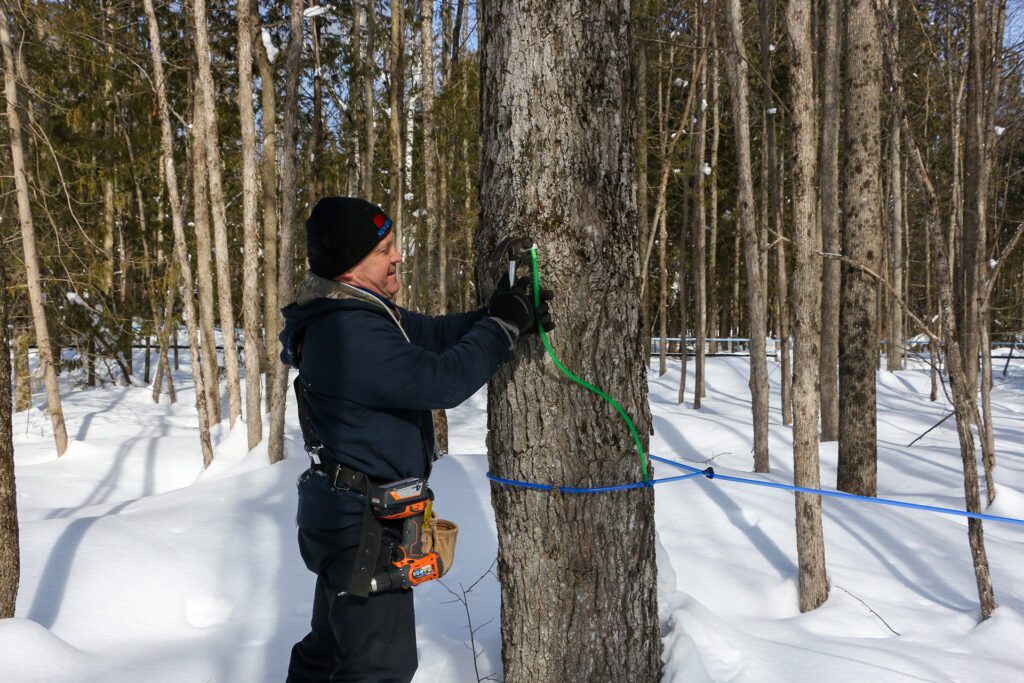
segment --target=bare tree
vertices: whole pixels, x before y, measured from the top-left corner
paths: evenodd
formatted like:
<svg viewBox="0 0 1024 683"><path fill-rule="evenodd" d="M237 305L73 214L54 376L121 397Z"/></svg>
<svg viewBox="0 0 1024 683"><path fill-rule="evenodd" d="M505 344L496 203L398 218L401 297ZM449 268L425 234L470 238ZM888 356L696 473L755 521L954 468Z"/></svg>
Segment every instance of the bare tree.
<svg viewBox="0 0 1024 683"><path fill-rule="evenodd" d="M846 70L845 92L846 110L842 244L844 255L854 263L878 273L881 260L880 142L881 58L872 0L846 0L845 12ZM876 366L879 338L875 280L863 270L844 261L841 271L842 279L840 321L839 391L843 398L839 406L839 441L837 485L840 490L873 497L877 490Z"/></svg>
<svg viewBox="0 0 1024 683"><path fill-rule="evenodd" d="M0 42L3 51L5 94L12 164L25 265L27 286L35 331L37 357L43 372L49 410L57 454L61 456L67 451L68 439L63 414L53 352L43 300L40 271L23 148L23 135L18 104L19 100L15 68L15 60L8 20L8 8L5 0L0 2Z"/></svg>
<svg viewBox="0 0 1024 683"><path fill-rule="evenodd" d="M376 13L374 0L356 0L365 3L364 11L366 32L365 53L361 63L362 69L362 96L363 100L362 113L363 132L362 179L362 196L369 201L373 201L374 191L374 173L376 138L374 115L374 59L376 24Z"/></svg>
<svg viewBox="0 0 1024 683"><path fill-rule="evenodd" d="M216 303L213 266L214 258L210 231L207 166L206 160L207 148L206 119L201 110L201 95L193 98L193 111L191 136L193 219L196 249L196 285L198 292L198 310L201 344L202 368L210 425L218 424L221 420L220 375L215 333L215 311Z"/></svg>
<svg viewBox="0 0 1024 683"><path fill-rule="evenodd" d="M271 319L264 321L268 328L268 338L275 339L283 328L284 320L279 309L292 302L294 286L294 223L297 212L295 191L296 179L296 160L295 147L298 123L298 88L301 77L300 60L304 45L303 24L304 0L290 0L290 36L286 51L286 65L285 109L282 131L282 158L281 185L282 201L277 291L278 297L278 309ZM284 422L288 385L288 367L281 363L275 363L271 386L268 392L268 408L271 413L268 453L270 462L275 463L284 459Z"/></svg>
<svg viewBox="0 0 1024 683"><path fill-rule="evenodd" d="M818 255L822 248L816 213L816 171L817 141L813 70L814 51L811 30L811 0L790 0L787 7L786 20L790 49L790 89L792 97L792 120L796 158L793 168L793 241L794 251L793 300L794 350L793 425L794 483L798 486L816 488L820 486L818 430L819 398L819 350L822 262ZM797 492L795 496L800 598L800 610L804 612L817 608L828 598L828 583L826 574L820 496Z"/></svg>
<svg viewBox="0 0 1024 683"><path fill-rule="evenodd" d="M768 431L768 384L767 361L764 341L766 336L765 305L761 259L753 193L753 186L748 103L749 99L749 87L747 79L747 63L743 35L740 0L726 0L726 16L730 41L725 56L727 77L732 91L732 109L739 180L738 195L739 228L742 233L745 264L747 273L747 324L750 340L750 374L749 385L751 392L754 435L754 471L769 472Z"/></svg>
<svg viewBox="0 0 1024 683"><path fill-rule="evenodd" d="M161 154L171 213L172 228L174 232L174 249L182 282L182 298L188 337L200 432L200 440L205 468L212 462L213 454L209 428L209 417L200 359L196 312L190 285L193 281L191 266L188 255L177 176L173 154L173 139L162 58L160 35L152 0L143 0L147 19L153 75L152 82L157 99L161 133Z"/></svg>
<svg viewBox="0 0 1024 683"><path fill-rule="evenodd" d="M402 248L403 212L404 194L402 144L402 116L403 92L405 83L403 57L405 0L390 0L390 29L389 62L390 66L389 115L390 186L389 190L390 202L388 208L394 225L396 243ZM404 303L404 288L400 288L396 300L400 305Z"/></svg>
<svg viewBox="0 0 1024 683"><path fill-rule="evenodd" d="M262 154L260 169L261 176L263 236L264 307L263 316L264 349L267 355L265 370L268 379L267 386L268 392L270 387L271 368L276 366L276 340L268 334L278 316L277 274L278 268L278 215L277 143L276 101L273 67L264 44L261 39L256 45L256 56L260 78L261 102ZM249 10L258 22L260 16L256 6Z"/></svg>
<svg viewBox="0 0 1024 683"><path fill-rule="evenodd" d="M825 2L824 33L824 62L821 85L820 210L824 252L838 254L841 248L839 221L839 170L838 159L841 113L839 100L840 88L836 87L840 77L840 43L839 18L841 7L838 1ZM821 441L836 441L839 434L839 393L838 388L840 261L833 258L826 258L823 264L820 390L821 394Z"/></svg>
<svg viewBox="0 0 1024 683"><path fill-rule="evenodd" d="M890 190L889 205L889 239L890 249L889 270L892 287L897 292L903 292L903 192L901 161L902 148L898 118L894 112L890 124L889 147ZM903 368L903 312L899 302L890 295L890 315L888 340L886 346L887 367L888 371L897 371ZM891 11L894 41L899 42L899 0L891 0Z"/></svg>
<svg viewBox="0 0 1024 683"><path fill-rule="evenodd" d="M962 461L966 508L972 512L982 512L974 440L970 427L977 414L976 388L968 384L959 342L953 288L953 273L947 236L942 234L937 197L924 157L911 129L904 96L902 78L903 68L899 53L894 48L888 28L884 0L874 0L875 11L880 26L883 50L900 119L903 136L910 156L910 169L925 199L925 223L932 254L933 276L938 289L939 315L946 368L951 381L953 410L955 417ZM968 522L968 535L983 621L991 616L996 606L985 545L982 520L971 518Z"/></svg>
<svg viewBox="0 0 1024 683"><path fill-rule="evenodd" d="M27 325L18 324L14 325L14 337L12 345L14 361L14 412L22 412L28 410L31 406L32 387L29 363L30 331Z"/></svg>
<svg viewBox="0 0 1024 683"><path fill-rule="evenodd" d="M233 427L241 412L241 395L237 345L235 334L235 318L232 306L230 263L226 209L222 184L221 161L217 131L218 123L215 99L215 92L210 62L211 58L207 33L206 0L193 0L194 8L196 57L198 65L198 95L203 115L206 134L208 184L212 213L216 254L217 296L228 399L230 425Z"/></svg>
<svg viewBox="0 0 1024 683"><path fill-rule="evenodd" d="M502 268L489 262L493 247L503 236L530 236L538 242L542 281L559 292L553 304L559 339L578 341L559 349L564 364L617 398L636 421L639 434L646 435L650 422L639 320L634 140L636 126L627 9L616 1L515 0L482 4L481 170L481 224L477 240L478 284L488 292ZM658 681L660 671L654 552L653 499L649 488L594 496L554 495L500 485L491 491L498 527L505 681ZM488 394L490 467L495 474L546 483L590 485L638 480L639 473L628 431L606 410L551 372L538 339L522 338L516 360L492 381ZM572 524L585 518L602 520L600 524ZM568 88L566 83L585 83L587 88ZM608 623L630 625L608 630Z"/></svg>
<svg viewBox="0 0 1024 683"><path fill-rule="evenodd" d="M238 4L238 70L239 84L237 96L241 128L244 262L243 267L243 315L246 382L246 416L248 449L254 449L262 439L261 382L260 369L260 342L259 237L257 218L258 187L255 118L253 107L253 39L258 25L249 0L241 0Z"/></svg>
<svg viewBox="0 0 1024 683"><path fill-rule="evenodd" d="M707 328L706 226L705 183L705 151L707 132L707 63L705 59L700 72L699 84L700 110L697 127L697 137L695 142L696 158L693 195L694 201L693 239L694 243L693 266L693 277L696 297L695 306L695 368L694 409L700 409L701 401L705 394L705 359ZM708 14L703 5L698 8L698 44L705 45L709 42L705 36L714 28L707 23ZM680 351L684 359L686 352L686 329L683 325ZM683 399L681 382L679 402Z"/></svg>

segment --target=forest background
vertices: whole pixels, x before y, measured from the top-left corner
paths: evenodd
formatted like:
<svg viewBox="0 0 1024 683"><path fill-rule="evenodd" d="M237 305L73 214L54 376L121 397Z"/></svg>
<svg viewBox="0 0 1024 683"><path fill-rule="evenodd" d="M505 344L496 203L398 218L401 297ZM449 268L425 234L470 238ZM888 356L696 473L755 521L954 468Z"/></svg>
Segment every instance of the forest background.
<svg viewBox="0 0 1024 683"><path fill-rule="evenodd" d="M15 412L29 408L32 381L45 383L58 454L68 447L55 377L71 372L89 387L111 382L152 385L154 400L175 400L170 370L186 348L192 355L204 464L211 463L210 425L245 422L250 449L268 437L271 461L281 458L287 381L275 354L280 307L290 301L305 265L302 222L318 196L357 194L380 204L394 220L404 255L398 303L435 314L475 307L488 292L477 273L481 192L481 31L486 22L477 4L464 0L232 3L126 1L36 2L2 1L6 112L0 136L11 153L0 156L0 228ZM820 439L840 441L840 489L873 496L875 369L898 370L907 354L921 354L933 365L932 400L949 395L960 430L968 508L981 510L981 479L989 503L997 494L990 408L992 343L1024 342L1024 87L1024 9L1019 2L938 1L813 2L647 1L631 5L628 65L635 89L636 215L640 329L663 373L672 338L692 337L697 365L694 410L705 395L702 359L732 337L750 342L754 471L767 469L765 336L783 361L782 418L789 425L804 391L793 390L790 342L817 345L813 400L821 414ZM794 42L790 5L808 8L806 44ZM985 617L996 605L979 569L979 597ZM979 523L970 529L976 567L984 554ZM28 375L30 347L40 352L41 378ZM824 596L805 592L800 606L812 609ZM135 368L131 348L153 348ZM983 477L970 470L980 445ZM805 75L807 101L794 100ZM807 187L807 159L817 168ZM444 413L435 418L443 441Z"/></svg>

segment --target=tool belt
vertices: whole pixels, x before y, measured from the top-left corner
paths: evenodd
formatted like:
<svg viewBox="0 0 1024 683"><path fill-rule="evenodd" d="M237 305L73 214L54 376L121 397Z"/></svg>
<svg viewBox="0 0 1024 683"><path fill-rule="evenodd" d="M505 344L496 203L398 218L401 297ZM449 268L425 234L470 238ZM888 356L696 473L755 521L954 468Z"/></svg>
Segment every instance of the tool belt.
<svg viewBox="0 0 1024 683"><path fill-rule="evenodd" d="M425 479L413 478L378 484L362 473L321 454L324 445L312 434L301 380L296 378L294 385L301 428L311 468L326 474L332 489L353 491L363 498L362 528L359 545L345 593L365 598L372 592L409 589L426 581L441 578L452 565L458 528L453 522L433 518L431 503L433 496ZM383 527L381 520L392 521L403 520L400 543L390 548L391 562L384 570L376 571L383 539Z"/></svg>

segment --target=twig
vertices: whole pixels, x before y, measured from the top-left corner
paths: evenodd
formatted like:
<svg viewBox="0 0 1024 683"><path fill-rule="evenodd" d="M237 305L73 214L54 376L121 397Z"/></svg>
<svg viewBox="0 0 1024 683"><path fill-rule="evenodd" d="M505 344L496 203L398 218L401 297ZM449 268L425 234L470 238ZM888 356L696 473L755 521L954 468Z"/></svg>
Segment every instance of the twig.
<svg viewBox="0 0 1024 683"><path fill-rule="evenodd" d="M864 601L846 589L841 586L836 585L836 587L843 591L858 601L882 622L888 629L891 632L895 635L900 636L901 634L893 629L881 616Z"/></svg>
<svg viewBox="0 0 1024 683"><path fill-rule="evenodd" d="M490 680L495 680L493 673L481 678L478 666L478 659L484 653L478 652L475 640L475 634L481 629L490 624L492 619L475 628L473 626L471 612L469 606L469 594L488 575L494 576L493 570L497 561L496 557L486 571L471 584L468 588L460 583L461 595L453 590L441 580L437 581L449 593L453 596L454 600L462 604L465 610L470 640L468 647L473 656L473 665L477 683Z"/></svg>
<svg viewBox="0 0 1024 683"><path fill-rule="evenodd" d="M939 421L908 444L907 443L907 447L911 447L918 441L939 426L945 422L949 417L954 415L954 412L950 412L943 417Z"/></svg>

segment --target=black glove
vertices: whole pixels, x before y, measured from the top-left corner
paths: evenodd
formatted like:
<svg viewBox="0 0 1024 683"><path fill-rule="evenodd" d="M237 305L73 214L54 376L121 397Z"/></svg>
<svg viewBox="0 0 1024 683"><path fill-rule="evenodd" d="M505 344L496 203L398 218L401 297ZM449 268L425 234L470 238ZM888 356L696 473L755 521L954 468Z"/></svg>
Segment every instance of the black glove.
<svg viewBox="0 0 1024 683"><path fill-rule="evenodd" d="M538 320L547 331L553 328L547 304L553 297L553 292L549 290L541 290L540 295L541 303L539 307L534 306L533 297L529 290L530 278L525 276L510 285L506 276L500 279L488 305L488 315L498 318L517 328L520 333L538 333Z"/></svg>

